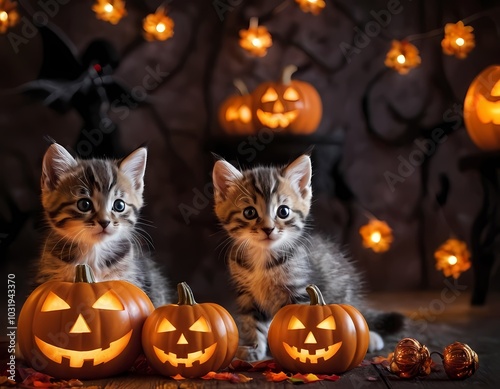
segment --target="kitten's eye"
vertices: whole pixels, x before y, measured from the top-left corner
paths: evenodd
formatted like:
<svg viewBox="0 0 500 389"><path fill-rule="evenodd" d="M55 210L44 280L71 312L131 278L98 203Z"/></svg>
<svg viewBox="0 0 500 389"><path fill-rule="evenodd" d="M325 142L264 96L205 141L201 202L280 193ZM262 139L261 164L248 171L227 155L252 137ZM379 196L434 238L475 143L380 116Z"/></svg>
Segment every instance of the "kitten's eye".
<svg viewBox="0 0 500 389"><path fill-rule="evenodd" d="M91 210L92 208L92 203L89 199L83 198L81 199L79 199L77 203L77 208L82 212L87 212Z"/></svg>
<svg viewBox="0 0 500 389"><path fill-rule="evenodd" d="M245 208L243 212L244 217L249 220L251 220L257 218L258 215L256 210L254 207L250 206L246 208Z"/></svg>
<svg viewBox="0 0 500 389"><path fill-rule="evenodd" d="M115 199L113 206L113 210L117 212L123 212L125 209L125 203L123 200L119 199L117 199L116 201Z"/></svg>
<svg viewBox="0 0 500 389"><path fill-rule="evenodd" d="M287 218L290 214L290 209L289 207L285 205L282 205L278 208L277 212L277 216L282 219L283 219Z"/></svg>

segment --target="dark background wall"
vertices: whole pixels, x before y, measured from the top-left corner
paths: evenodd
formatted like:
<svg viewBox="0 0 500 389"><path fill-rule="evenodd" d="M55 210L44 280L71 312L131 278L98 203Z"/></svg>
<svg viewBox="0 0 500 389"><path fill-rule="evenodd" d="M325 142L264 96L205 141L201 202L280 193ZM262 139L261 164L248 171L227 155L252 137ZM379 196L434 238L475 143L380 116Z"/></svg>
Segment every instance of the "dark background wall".
<svg viewBox="0 0 500 389"><path fill-rule="evenodd" d="M332 1L318 17L302 12L293 1L276 11L282 0L207 1L171 1L167 6L175 23L175 37L164 42L146 42L141 35L142 17L156 9L158 1L126 1L128 15L116 25L97 20L88 1L61 1L49 20L73 42L79 54L96 38L107 38L116 48L122 58L114 75L142 100L146 91L150 98L139 105L122 100L122 106L112 106L109 114L119 128L114 131L116 151L126 153L147 141L149 150L143 217L154 225L147 229L154 243L153 253L173 283L188 281L201 302L211 300L232 305L221 243L224 237L213 215L210 178L213 151L244 166L259 163L286 163L313 145L314 224L317 231L336 237L366 274L368 290L385 291L443 287L444 276L434 269L433 251L452 235L470 243L472 225L484 200L480 175L475 169L459 170L459 160L479 151L469 138L462 123L462 105L469 83L486 66L500 62L499 1ZM47 134L69 149L78 150L83 122L74 109L61 114L20 93L17 87L37 78L44 59L44 47L40 34L23 31L25 21L10 31L24 38L20 44L13 45L7 34L0 36L0 221L2 274L15 273L20 303L25 296L30 262L37 257L41 244L39 186L41 160L48 144L42 139ZM278 78L284 65L295 64L299 69L294 77L312 83L323 100L323 118L316 133L308 137L285 137L278 134L269 138L228 137L217 123L217 109L224 99L235 92L231 81L241 77L251 90L264 81ZM403 76L383 66L391 40L434 30L476 13L481 13L470 23L475 29L476 47L464 61L441 54L441 35L436 34L412 41L420 49L422 65ZM238 31L257 15L273 35L274 44L264 58L249 57L238 45ZM395 235L390 251L378 255L362 247L358 229L367 222L370 214L388 222ZM387 172L398 174L402 160L409 161L423 138L428 139L436 129L445 129L446 135L423 159L414 159L412 171L391 185L387 180ZM393 8L396 3L399 13L391 13L385 24L363 40L360 35L382 10ZM472 269L460 277L460 283L472 286ZM440 206L435 197L449 187L446 204ZM33 12L42 11L42 0L28 2ZM340 49L348 44L357 49L348 56ZM494 267L492 277L500 278Z"/></svg>

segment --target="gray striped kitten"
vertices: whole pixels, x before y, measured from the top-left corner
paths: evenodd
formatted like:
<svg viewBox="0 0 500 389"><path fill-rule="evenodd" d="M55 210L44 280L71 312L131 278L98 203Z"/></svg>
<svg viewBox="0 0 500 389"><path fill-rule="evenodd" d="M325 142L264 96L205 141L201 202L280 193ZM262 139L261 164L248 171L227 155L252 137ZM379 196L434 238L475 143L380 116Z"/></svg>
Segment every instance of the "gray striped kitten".
<svg viewBox="0 0 500 389"><path fill-rule="evenodd" d="M170 298L166 281L154 263L143 250L143 232L139 225L139 213L143 203L144 174L146 166L147 150L143 146L121 160L92 159L84 160L75 158L61 145L54 143L46 151L43 161L41 183L45 220L48 225L48 233L38 267L38 272L35 280L37 284L50 280L73 281L75 273L75 265L86 263L92 268L97 281L112 280L126 280L143 289L149 296L156 307L168 302Z"/></svg>
<svg viewBox="0 0 500 389"><path fill-rule="evenodd" d="M313 282L320 288L327 303L343 303L352 305L361 310L370 327L370 352L383 348L384 343L380 334L395 332L404 325L403 315L395 313L379 313L367 308L362 299L362 279L352 263L345 257L336 244L308 232L307 222L310 210L312 196L311 183L311 162L309 156L303 155L285 167L257 167L249 170L239 171L226 161L220 160L216 162L213 171L213 181L215 189L215 213L229 235L232 244L229 250L229 269L236 288L240 330L240 344L237 357L248 360L258 360L267 356L267 334L270 321L278 310L286 304L310 302L305 287Z"/></svg>

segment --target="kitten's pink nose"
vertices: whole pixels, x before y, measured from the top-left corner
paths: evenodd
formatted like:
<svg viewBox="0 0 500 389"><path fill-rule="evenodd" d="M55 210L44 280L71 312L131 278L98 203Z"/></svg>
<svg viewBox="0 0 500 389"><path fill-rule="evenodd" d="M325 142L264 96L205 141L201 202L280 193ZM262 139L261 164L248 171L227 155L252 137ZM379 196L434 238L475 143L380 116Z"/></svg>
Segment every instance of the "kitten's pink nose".
<svg viewBox="0 0 500 389"><path fill-rule="evenodd" d="M98 225L99 224L102 226L103 230L107 228L106 227L110 224L110 221L108 220L100 220L102 221L98 221Z"/></svg>
<svg viewBox="0 0 500 389"><path fill-rule="evenodd" d="M266 236L270 236L270 234L274 231L274 227L272 228L262 228L262 230L268 235Z"/></svg>

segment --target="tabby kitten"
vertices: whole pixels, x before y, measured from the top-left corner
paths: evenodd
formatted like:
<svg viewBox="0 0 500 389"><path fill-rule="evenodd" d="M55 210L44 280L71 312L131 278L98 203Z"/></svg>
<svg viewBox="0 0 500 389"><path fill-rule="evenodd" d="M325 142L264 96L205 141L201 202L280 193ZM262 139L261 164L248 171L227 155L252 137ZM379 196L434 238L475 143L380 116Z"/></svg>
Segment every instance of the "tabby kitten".
<svg viewBox="0 0 500 389"><path fill-rule="evenodd" d="M350 304L361 310L371 329L381 333L395 331L402 327L404 319L401 314L384 314L370 310L363 303L361 292L362 281L354 266L344 255L335 244L308 232L307 222L311 204L311 162L309 156L303 155L284 168L258 167L241 172L224 160L216 161L213 171L213 180L215 191L215 212L232 241L229 251L229 270L236 289L240 329L240 344L237 357L248 360L259 360L267 355L267 334L270 321L277 311L286 304L306 303L310 300L305 289L308 284L314 283L320 288L327 302ZM379 333L370 331L370 352L383 348L384 343Z"/></svg>
<svg viewBox="0 0 500 389"><path fill-rule="evenodd" d="M144 177L147 157L147 150L143 146L121 160L91 159L86 160L76 159L61 145L54 143L46 151L43 161L41 182L42 192L42 202L46 222L49 228L41 257L35 282L39 284L49 280L72 281L74 277L76 264L88 264L93 270L97 281L110 280L126 280L143 289L149 296L156 307L170 300L166 281L154 263L142 250L142 239L139 226L139 212L143 204Z"/></svg>

